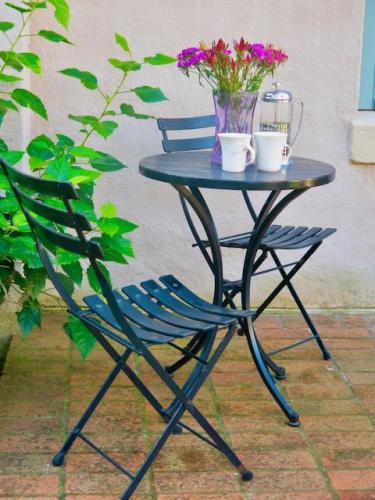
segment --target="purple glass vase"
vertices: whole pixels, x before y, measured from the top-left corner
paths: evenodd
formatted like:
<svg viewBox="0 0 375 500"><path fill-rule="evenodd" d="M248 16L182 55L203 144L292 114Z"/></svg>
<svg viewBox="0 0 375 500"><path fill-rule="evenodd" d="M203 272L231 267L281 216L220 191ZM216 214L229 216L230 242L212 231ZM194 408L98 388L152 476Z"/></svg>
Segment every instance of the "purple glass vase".
<svg viewBox="0 0 375 500"><path fill-rule="evenodd" d="M240 91L238 92L218 92L213 94L215 108L216 120L215 138L211 156L211 163L221 163L222 157L220 141L218 135L219 133L230 132L252 134L253 120L258 94L257 92Z"/></svg>

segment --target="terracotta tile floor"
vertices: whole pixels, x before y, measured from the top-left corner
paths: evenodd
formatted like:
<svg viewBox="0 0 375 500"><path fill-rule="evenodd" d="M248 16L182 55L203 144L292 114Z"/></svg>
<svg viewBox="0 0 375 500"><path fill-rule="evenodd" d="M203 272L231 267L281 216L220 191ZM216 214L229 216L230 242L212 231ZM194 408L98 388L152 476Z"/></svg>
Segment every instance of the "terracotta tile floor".
<svg viewBox="0 0 375 500"><path fill-rule="evenodd" d="M196 500L287 499L316 500L331 499L354 500L375 499L375 315L315 315L315 320L334 357L330 362L323 361L316 344L310 343L279 355L276 359L286 367L288 378L279 385L300 414L303 425L298 429L287 426L284 418L264 388L249 358L243 338L236 336L210 378L198 395L197 404L223 434L254 473L254 481L243 483L222 455L187 433L172 436L134 498L160 500ZM44 329L24 341L17 336L13 337L0 385L0 498L116 499L125 488L128 481L80 441L74 446L64 467L55 468L49 464L62 440L103 379L110 365L101 351L97 348L84 364L61 330L62 314L54 313L45 318ZM124 377L120 376L86 429L86 434L127 467L136 469L163 425ZM280 346L308 333L298 315L270 315L259 320L258 333L268 348ZM155 392L165 401L168 396L167 390L157 385L142 360L136 360L134 365L145 381L152 381ZM170 352L163 348L159 354L164 360L171 359Z"/></svg>

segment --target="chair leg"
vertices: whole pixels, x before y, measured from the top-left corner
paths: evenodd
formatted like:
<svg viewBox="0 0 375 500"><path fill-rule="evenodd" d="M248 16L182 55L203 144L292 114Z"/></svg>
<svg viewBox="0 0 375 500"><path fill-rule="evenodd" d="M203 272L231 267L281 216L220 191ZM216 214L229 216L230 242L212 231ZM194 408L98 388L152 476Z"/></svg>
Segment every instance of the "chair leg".
<svg viewBox="0 0 375 500"><path fill-rule="evenodd" d="M282 280L269 295L257 309L252 317L254 322L263 312L268 306L277 296L292 278L302 267L313 254L321 244L321 242L314 245L309 249L295 266L287 274L283 269L285 276Z"/></svg>
<svg viewBox="0 0 375 500"><path fill-rule="evenodd" d="M277 380L284 380L286 377L286 371L284 367L280 366L274 361L267 354L263 349L259 341L258 343L259 347L264 361L267 367L271 369L275 375ZM224 291L225 298L222 305L225 307L229 304L233 310L237 308L233 300L233 299L241 290L233 290L229 292L228 291ZM237 332L239 336L245 335L245 331L240 320L240 327ZM261 257L267 254L264 252ZM262 258L262 262L266 259Z"/></svg>
<svg viewBox="0 0 375 500"><path fill-rule="evenodd" d="M217 446L217 447L228 459L241 475L242 479L245 481L250 481L253 476L252 472L244 466L244 465L233 451L196 407L195 405L191 404L186 408L190 413L196 420L203 429L211 438Z"/></svg>
<svg viewBox="0 0 375 500"><path fill-rule="evenodd" d="M260 347L260 344L257 340L252 320L248 318L245 329L245 332L248 344L253 358L259 373L261 376L266 386L277 403L288 419L288 424L291 426L296 427L300 426L299 415L289 404L277 388L273 379L269 373L266 365L263 359Z"/></svg>
<svg viewBox="0 0 375 500"><path fill-rule="evenodd" d="M284 269L281 267L282 265L275 251L270 249L270 253L275 263L279 268L280 273L282 277L286 280L286 285L289 290L303 317L315 339L322 352L324 360L328 360L332 357L329 351L328 351L315 326L305 308L295 289L287 275Z"/></svg>
<svg viewBox="0 0 375 500"><path fill-rule="evenodd" d="M121 500L126 500L130 499L132 495L154 461L164 445L168 438L173 432L185 409L181 404L180 407L171 418L164 431L146 459L135 475L132 481L121 497Z"/></svg>
<svg viewBox="0 0 375 500"><path fill-rule="evenodd" d="M87 422L103 398L122 369L122 365L126 362L132 352L128 348L112 370L90 404L69 435L59 452L55 456L52 461L53 466L59 466L63 465L67 453L79 435L84 426Z"/></svg>
<svg viewBox="0 0 375 500"><path fill-rule="evenodd" d="M207 364L203 366L199 361L191 375L186 381L182 389L175 383L173 379L161 366L150 352L144 353L145 359L155 371L156 373L172 392L176 398L169 408L169 411L173 413L164 431L143 464L134 477L131 483L121 498L123 500L129 499L155 459L166 441L177 425L183 414L186 410L190 412L193 417L202 428L213 440L215 447L222 452L241 474L243 480L248 482L252 477L252 473L244 465L236 455L204 417L196 407L192 404L192 400L203 384L211 372L216 363L233 337L236 328L232 325L215 350ZM189 426L183 426L189 430ZM194 434L198 435L194 430Z"/></svg>

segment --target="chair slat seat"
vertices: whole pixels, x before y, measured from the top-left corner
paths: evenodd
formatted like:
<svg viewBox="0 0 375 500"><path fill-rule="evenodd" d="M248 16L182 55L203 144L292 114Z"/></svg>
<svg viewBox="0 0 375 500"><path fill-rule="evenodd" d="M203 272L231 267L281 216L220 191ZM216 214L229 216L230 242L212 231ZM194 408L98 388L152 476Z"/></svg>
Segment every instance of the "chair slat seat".
<svg viewBox="0 0 375 500"><path fill-rule="evenodd" d="M130 298L127 298L118 291L113 291L113 295L121 311L140 340L154 344L161 344L170 342L174 339L190 337L200 332L209 331L220 325L228 325L239 319L251 315L250 311L231 310L211 304L199 298L171 274L160 278L161 282L168 287L163 289L155 280L144 281L141 285L158 301L155 302L141 292L137 286L133 285L124 287L123 291ZM109 307L99 295L90 295L83 299L89 309L88 313L94 313L109 326L121 331L121 327ZM165 311L166 307L174 312ZM138 299L143 296L143 300Z"/></svg>
<svg viewBox="0 0 375 500"><path fill-rule="evenodd" d="M337 231L333 228L325 228L317 227L309 228L305 226L277 226L276 230L272 225L270 231L263 237L261 248L266 249L270 248L275 249L288 249L290 250L306 248L322 241ZM220 245L224 247L246 249L248 246L251 232L242 234L240 237L235 236L222 238L220 241ZM204 246L208 246L208 242L204 242Z"/></svg>
<svg viewBox="0 0 375 500"><path fill-rule="evenodd" d="M119 331L123 330L112 313L110 307L98 296L95 295L86 297L83 299L93 313L94 313L102 320L113 328ZM154 332L143 329L134 324L129 321L134 332L141 341L154 344L163 344L171 341L171 336L163 335L157 332Z"/></svg>
<svg viewBox="0 0 375 500"><path fill-rule="evenodd" d="M216 314L198 309L187 304L173 297L169 290L161 287L153 280L148 280L141 283L141 286L160 303L164 306L178 314L185 316L185 317L217 325L228 325L234 321L235 319L224 314L225 309L223 308L222 314Z"/></svg>
<svg viewBox="0 0 375 500"><path fill-rule="evenodd" d="M194 307L195 307L204 311L236 318L244 318L248 317L252 314L250 310L242 310L224 309L223 307L208 303L192 292L177 279L171 275L166 275L161 277L160 276L160 281L183 300Z"/></svg>
<svg viewBox="0 0 375 500"><path fill-rule="evenodd" d="M194 329L200 331L207 331L212 328L210 324L199 321L198 320L188 319L184 317L170 312L162 308L157 304L151 300L149 296L145 294L137 287L133 285L122 287L122 290L135 304L143 309L147 314L168 324L177 326L181 328Z"/></svg>

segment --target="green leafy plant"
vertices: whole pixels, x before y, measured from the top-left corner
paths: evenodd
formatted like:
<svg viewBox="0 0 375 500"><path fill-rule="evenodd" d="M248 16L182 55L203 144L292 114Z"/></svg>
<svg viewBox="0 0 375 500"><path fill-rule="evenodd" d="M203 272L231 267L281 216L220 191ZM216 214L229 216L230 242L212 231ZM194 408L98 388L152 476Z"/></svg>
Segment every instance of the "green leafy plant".
<svg viewBox="0 0 375 500"><path fill-rule="evenodd" d="M105 260L124 264L135 255L128 235L138 226L132 222L118 216L115 205L110 202L104 203L96 214L93 199L96 182L103 173L115 172L126 167L123 162L106 152L89 145L91 139L96 135L106 139L117 130L119 117L127 117L144 120L154 118L150 115L137 112L131 103L119 102L123 94L132 93L145 103L156 103L167 99L160 88L143 85L127 88L125 84L129 74L140 71L143 65L163 65L176 61L171 57L161 53L145 58L140 62L133 59L128 41L121 34L115 34L115 40L124 54L123 59L109 58L109 64L119 71L118 83L110 93L106 91L92 72L73 67L60 70L61 75L76 79L88 91L97 92L101 102L100 109L96 114L84 115L71 114L67 117L78 125L81 138L78 142L65 134L57 133L53 138L43 134L33 138L29 143L25 151L11 150L0 136L0 155L11 165L27 159L30 170L44 178L70 182L77 186L81 198L74 202L75 208L86 215L93 225L93 234L101 244L105 254ZM4 176L0 174L0 303L9 298L9 292L14 290L18 295L16 314L21 333L26 336L36 327L40 327L42 312L40 303L42 294L50 295L50 290L46 288L47 276L36 251L35 244L24 216L17 203ZM72 44L65 35L49 29L43 29L33 35L25 32L32 15L40 9L52 7L57 21L63 28L68 29L70 14L69 3L65 0L47 0L43 1L23 1L19 4L4 2L7 7L19 12L21 21L17 33L12 33L18 28L8 20L0 21L0 30L9 43L8 50L0 52L0 125L9 112L19 112L21 107L29 108L44 119L48 120L48 113L41 99L29 90L18 86L24 69L40 75L42 71L42 62L38 54L27 52L17 52L17 44L23 37L37 36L53 43ZM60 277L67 290L72 293L79 287L86 276L88 283L95 292L100 292L95 274L90 266L86 269L77 255L58 248L54 254L55 263L61 268ZM87 356L96 342L90 332L76 318L70 318L64 326L66 332L78 347L83 357ZM106 266L102 264L103 273L110 278ZM45 196L43 202L53 204Z"/></svg>

